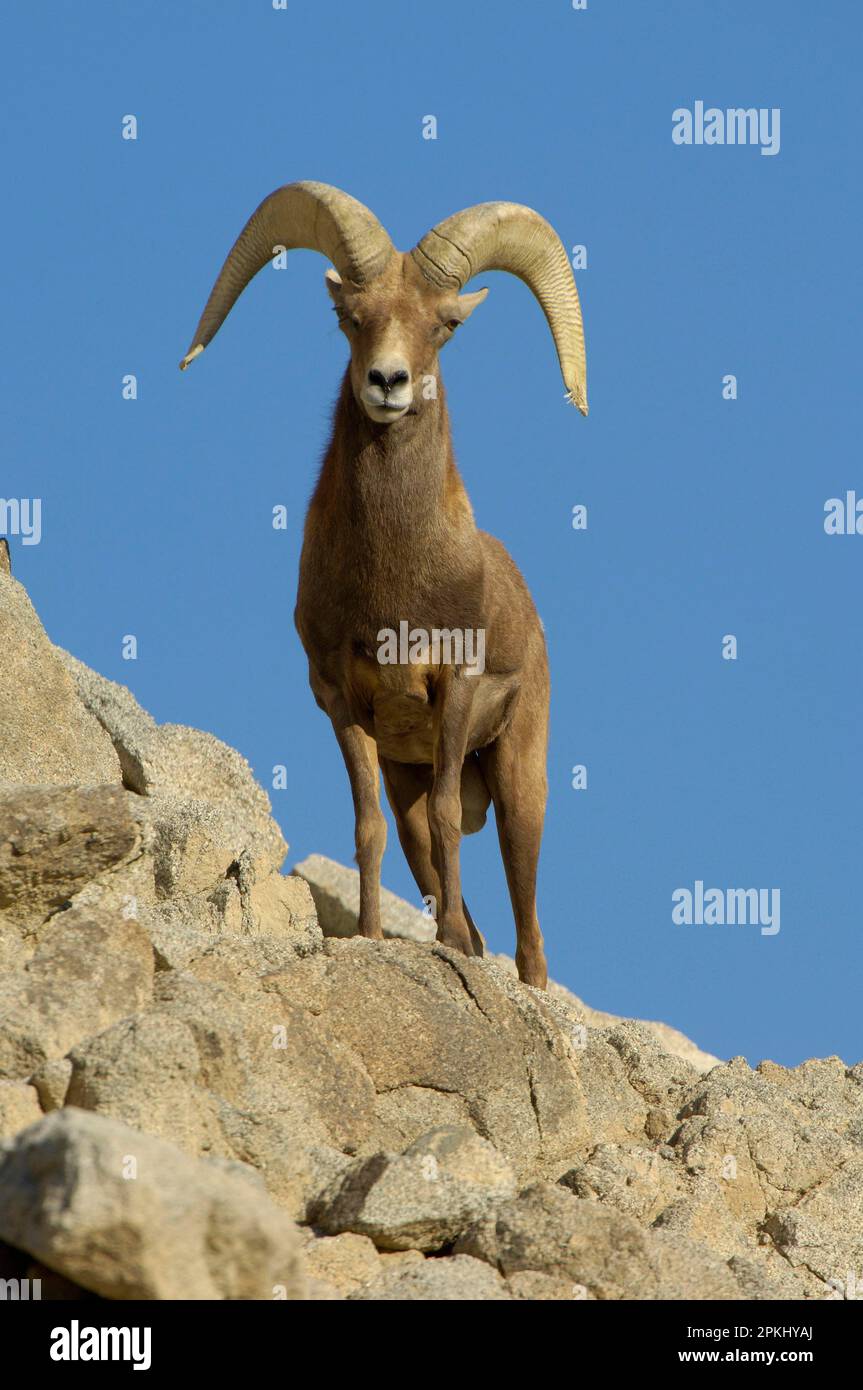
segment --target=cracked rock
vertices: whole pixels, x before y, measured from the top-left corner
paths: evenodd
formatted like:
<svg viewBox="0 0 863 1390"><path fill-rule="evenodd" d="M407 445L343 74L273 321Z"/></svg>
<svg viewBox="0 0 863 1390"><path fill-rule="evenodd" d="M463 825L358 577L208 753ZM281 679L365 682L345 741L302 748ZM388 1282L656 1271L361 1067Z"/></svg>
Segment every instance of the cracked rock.
<svg viewBox="0 0 863 1390"><path fill-rule="evenodd" d="M378 1154L360 1162L347 1174L334 1198L314 1217L320 1229L332 1233L349 1231L370 1237L379 1249L438 1251L474 1221L488 1215L516 1191L513 1170L491 1145L468 1129L442 1127L418 1138L403 1155Z"/></svg>

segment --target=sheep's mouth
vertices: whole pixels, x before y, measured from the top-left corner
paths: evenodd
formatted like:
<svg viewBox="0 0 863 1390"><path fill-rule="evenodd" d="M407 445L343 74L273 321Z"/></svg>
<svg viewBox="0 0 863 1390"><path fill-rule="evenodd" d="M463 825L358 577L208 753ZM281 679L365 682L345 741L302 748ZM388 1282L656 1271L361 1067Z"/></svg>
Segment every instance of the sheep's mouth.
<svg viewBox="0 0 863 1390"><path fill-rule="evenodd" d="M399 402L387 399L381 400L373 400L363 397L363 406L370 418L379 423L390 423L406 414L410 411L412 404L412 398Z"/></svg>

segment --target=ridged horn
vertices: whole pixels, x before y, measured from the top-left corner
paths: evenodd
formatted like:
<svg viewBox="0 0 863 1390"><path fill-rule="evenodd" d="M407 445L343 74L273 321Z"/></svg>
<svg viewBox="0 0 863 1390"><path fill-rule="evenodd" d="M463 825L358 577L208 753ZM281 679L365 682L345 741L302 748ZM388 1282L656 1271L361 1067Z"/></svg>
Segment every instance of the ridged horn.
<svg viewBox="0 0 863 1390"><path fill-rule="evenodd" d="M252 214L228 255L211 292L188 351L180 365L181 371L204 350L249 282L274 257L276 247L317 250L330 260L342 278L363 285L381 273L394 251L391 240L375 216L364 205L340 189L319 182L303 181L283 186L269 195Z"/></svg>
<svg viewBox="0 0 863 1390"><path fill-rule="evenodd" d="M579 299L567 253L555 231L545 219L527 206L498 201L474 205L444 220L427 233L410 253L427 280L439 287L462 288L473 277L486 270L502 270L514 274L528 286L544 310L555 344L569 401L587 416L586 362L582 316Z"/></svg>

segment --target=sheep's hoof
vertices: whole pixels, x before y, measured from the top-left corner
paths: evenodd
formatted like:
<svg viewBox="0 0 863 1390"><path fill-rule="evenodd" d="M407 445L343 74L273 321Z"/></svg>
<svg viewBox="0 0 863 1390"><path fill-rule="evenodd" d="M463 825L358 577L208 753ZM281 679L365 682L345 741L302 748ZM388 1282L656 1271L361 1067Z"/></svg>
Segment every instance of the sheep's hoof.
<svg viewBox="0 0 863 1390"><path fill-rule="evenodd" d="M466 922L453 922L447 923L441 922L438 926L436 937L438 943L458 951L467 956L471 957L476 954Z"/></svg>

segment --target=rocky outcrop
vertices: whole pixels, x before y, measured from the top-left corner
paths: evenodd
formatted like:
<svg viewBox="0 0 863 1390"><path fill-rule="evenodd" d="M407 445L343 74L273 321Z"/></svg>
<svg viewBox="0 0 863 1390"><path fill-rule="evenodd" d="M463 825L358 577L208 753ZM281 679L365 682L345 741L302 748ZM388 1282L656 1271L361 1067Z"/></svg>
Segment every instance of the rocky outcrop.
<svg viewBox="0 0 863 1390"><path fill-rule="evenodd" d="M753 1299L838 1297L858 1282L863 1260L863 1072L833 1057L792 1068L714 1059L672 1029L595 1012L560 985L541 993L519 983L509 958L467 959L435 943L430 917L390 895L383 908L387 941L375 943L356 937L356 874L316 855L282 875L285 843L246 761L210 735L154 722L129 693L51 646L22 591L0 567L0 629L6 635L0 709L0 1273L38 1271L48 1297L369 1300ZM50 690L58 715L50 719L32 691Z"/></svg>
<svg viewBox="0 0 863 1390"><path fill-rule="evenodd" d="M298 863L291 872L309 884L321 928L325 936L348 937L356 935L359 909L359 876L357 872L319 854L313 854ZM435 924L428 911L414 907L384 888L381 893L381 923L385 938L431 943L435 940ZM665 1050L691 1063L700 1072L706 1072L719 1063L720 1059L700 1049L680 1032L661 1022L640 1021ZM587 1026L606 1027L626 1021L618 1016L593 1009L564 987L553 981L549 985L549 994L574 1006ZM486 957L514 977L517 973L514 960L504 955L491 955Z"/></svg>
<svg viewBox="0 0 863 1390"><path fill-rule="evenodd" d="M139 848L141 835L127 806L122 788L118 786L28 788L24 796L18 788L0 791L0 910L22 923L36 925L67 904L84 887L117 866L128 863Z"/></svg>
<svg viewBox="0 0 863 1390"><path fill-rule="evenodd" d="M417 1139L401 1154L380 1153L352 1165L318 1207L313 1204L309 1214L322 1230L336 1235L347 1232L369 1236L380 1251L440 1251L477 1220L492 1215L501 1203L516 1193L513 1169L492 1145L468 1128L442 1126Z"/></svg>
<svg viewBox="0 0 863 1390"><path fill-rule="evenodd" d="M50 642L23 587L0 566L0 747L0 781L45 785L112 783L120 779L119 762L108 735L79 699L74 684L65 667L59 651Z"/></svg>
<svg viewBox="0 0 863 1390"><path fill-rule="evenodd" d="M74 683L82 705L98 722L110 739L121 767L124 786L151 801L157 809L151 819L165 842L164 882L170 895L182 884L183 861L190 857L185 841L201 833L201 820L208 821L204 838L245 857L262 872L279 869L288 848L270 812L269 800L240 754L206 732L173 724L158 725L138 704L127 689L95 673L64 651L57 652Z"/></svg>
<svg viewBox="0 0 863 1390"><path fill-rule="evenodd" d="M262 1185L245 1173L190 1159L172 1146L113 1121L71 1108L58 1111L25 1130L4 1151L0 1187L0 1227L8 1240L74 1282L102 1296L126 1299L242 1299L303 1298L307 1292L300 1257L301 1242L294 1223L268 1199ZM31 1200L35 1182L39 1201Z"/></svg>

